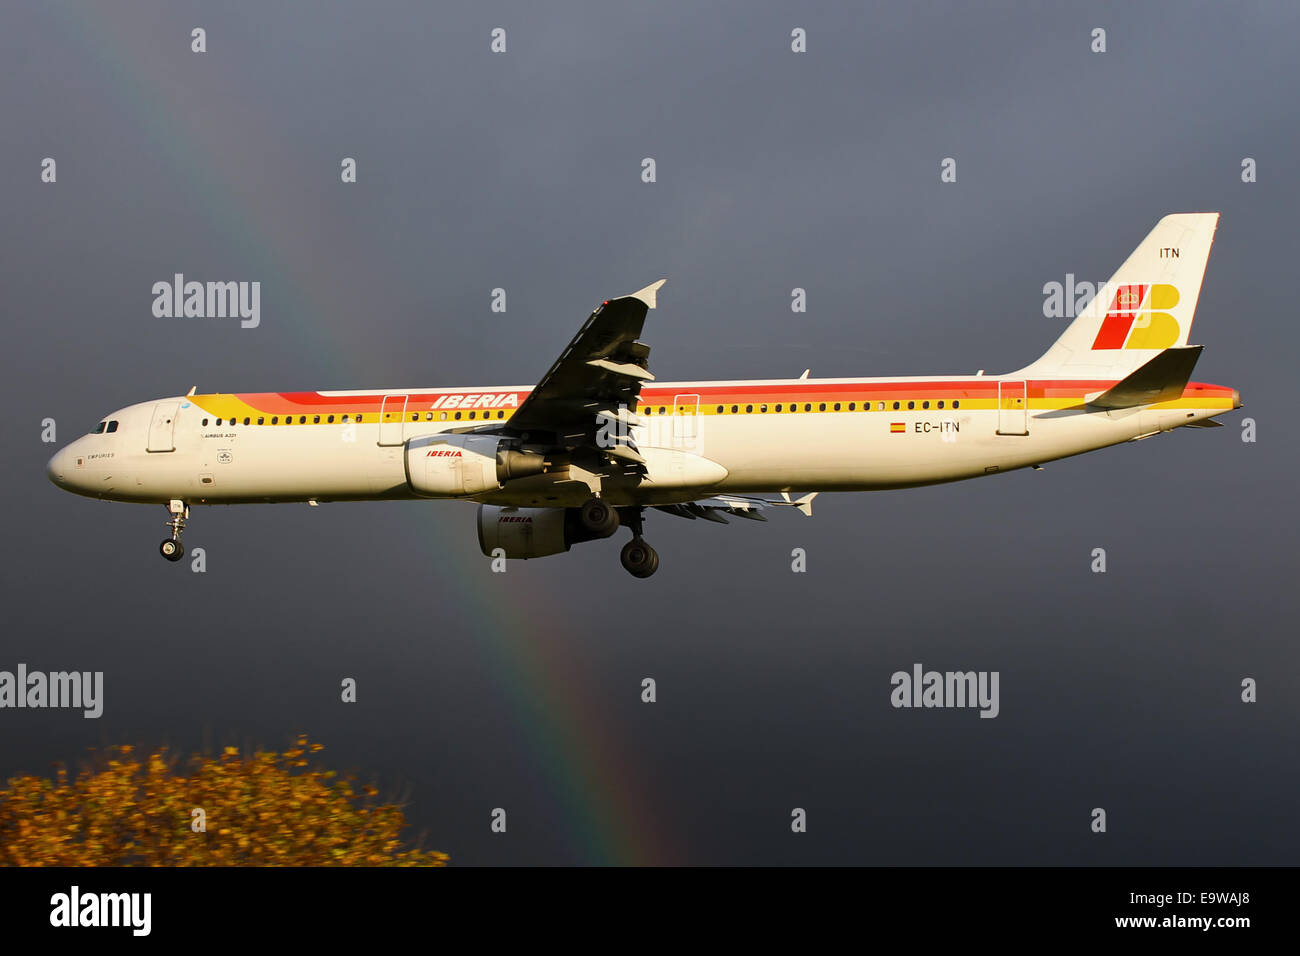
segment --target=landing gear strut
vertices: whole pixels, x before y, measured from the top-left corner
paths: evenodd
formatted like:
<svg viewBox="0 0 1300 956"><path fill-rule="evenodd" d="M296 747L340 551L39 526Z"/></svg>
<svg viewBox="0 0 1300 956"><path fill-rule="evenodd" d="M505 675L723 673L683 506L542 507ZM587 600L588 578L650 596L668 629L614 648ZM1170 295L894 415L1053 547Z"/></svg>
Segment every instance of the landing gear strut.
<svg viewBox="0 0 1300 956"><path fill-rule="evenodd" d="M169 502L168 507L170 518L166 523L171 529L171 536L160 543L159 550L162 556L168 560L174 562L180 561L185 553L181 538L190 511L189 506L179 499L174 499Z"/></svg>
<svg viewBox="0 0 1300 956"><path fill-rule="evenodd" d="M634 538L623 547L620 557L623 567L634 576L640 578L649 578L659 568L659 555L642 537L643 517L641 508L626 509L623 520L632 530Z"/></svg>

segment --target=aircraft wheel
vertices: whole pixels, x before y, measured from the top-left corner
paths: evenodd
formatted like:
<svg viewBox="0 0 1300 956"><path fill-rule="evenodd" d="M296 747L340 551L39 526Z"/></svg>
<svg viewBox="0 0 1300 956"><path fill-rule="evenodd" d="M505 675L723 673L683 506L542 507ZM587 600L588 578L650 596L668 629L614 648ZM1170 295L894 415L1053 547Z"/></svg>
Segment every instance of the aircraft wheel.
<svg viewBox="0 0 1300 956"><path fill-rule="evenodd" d="M618 528L620 523L617 511L599 498L590 498L579 510L579 517L585 530L599 538L610 537Z"/></svg>
<svg viewBox="0 0 1300 956"><path fill-rule="evenodd" d="M184 550L183 546L179 540L169 538L162 541L159 547L160 554L168 560L174 562L180 561L184 554Z"/></svg>
<svg viewBox="0 0 1300 956"><path fill-rule="evenodd" d="M656 551L642 539L638 537L629 542L623 547L620 558L625 569L634 576L640 578L647 578L654 574L659 566L659 557Z"/></svg>

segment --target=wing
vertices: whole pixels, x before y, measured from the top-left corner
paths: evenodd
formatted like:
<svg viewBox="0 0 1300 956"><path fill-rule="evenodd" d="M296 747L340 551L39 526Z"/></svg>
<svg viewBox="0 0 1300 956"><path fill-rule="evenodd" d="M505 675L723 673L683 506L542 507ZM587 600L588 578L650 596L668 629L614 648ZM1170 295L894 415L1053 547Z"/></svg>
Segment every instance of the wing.
<svg viewBox="0 0 1300 956"><path fill-rule="evenodd" d="M807 516L811 516L811 505L818 492L814 492L793 500L788 493L783 494L781 499L770 499L757 497L733 495L720 495L687 503L655 506L660 511L693 520L699 518L719 523L728 523L722 514L763 521L767 520L761 511L773 507L793 507Z"/></svg>
<svg viewBox="0 0 1300 956"><path fill-rule="evenodd" d="M657 292L666 280L660 280L635 293L606 301L593 312L574 338L507 423L511 431L554 434L558 443L570 446L595 445L601 419L620 419L629 425L638 423L631 411L636 408L642 383L655 378L648 370L649 346L638 341L648 310L656 307ZM617 457L639 463L640 457L630 440L624 440L614 447L601 449ZM626 436L627 428L618 430Z"/></svg>

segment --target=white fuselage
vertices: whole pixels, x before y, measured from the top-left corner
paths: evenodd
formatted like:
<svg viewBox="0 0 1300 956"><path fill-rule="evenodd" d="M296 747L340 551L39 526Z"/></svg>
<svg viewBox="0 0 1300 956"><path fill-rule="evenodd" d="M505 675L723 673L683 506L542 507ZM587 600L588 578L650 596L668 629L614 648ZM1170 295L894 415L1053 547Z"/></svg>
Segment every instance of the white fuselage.
<svg viewBox="0 0 1300 956"><path fill-rule="evenodd" d="M494 491L457 497L507 506L574 506L596 493L617 505L677 503L716 493L879 490L953 481L1020 468L1147 436L1210 418L1240 405L1233 389L1193 383L1175 401L1105 412L1085 404L1110 383L1083 380L1040 382L994 376L663 383L644 389L631 437L648 461L645 475L631 475L597 457L558 460L546 473L507 482ZM205 504L418 498L409 480L409 440L507 423L529 388L475 388L186 396L137 404L109 415L115 431L84 435L56 454L49 464L50 479L67 490L94 497L133 502ZM477 411L450 413L449 396L461 396L456 406Z"/></svg>

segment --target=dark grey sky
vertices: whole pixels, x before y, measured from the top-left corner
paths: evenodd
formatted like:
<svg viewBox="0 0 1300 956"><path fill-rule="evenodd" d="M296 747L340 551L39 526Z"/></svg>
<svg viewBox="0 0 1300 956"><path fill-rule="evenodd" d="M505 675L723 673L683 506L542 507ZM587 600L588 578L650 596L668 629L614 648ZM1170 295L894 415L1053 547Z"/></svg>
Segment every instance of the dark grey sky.
<svg viewBox="0 0 1300 956"><path fill-rule="evenodd" d="M616 12L594 4L380 4L9 3L0 12L0 276L6 299L0 501L7 533L0 666L106 671L105 716L0 710L0 774L43 770L106 743L275 746L306 730L332 760L409 797L411 821L458 863L1296 863L1297 730L1295 427L1296 80L1294 4L999 5L645 4ZM185 392L535 382L598 300L669 278L645 332L659 379L991 372L1021 367L1051 344L1063 322L1041 316L1044 282L1106 278L1164 213L1223 212L1191 340L1207 346L1195 377L1240 388L1247 406L1217 431L1186 431L988 480L904 492L820 497L812 520L789 514L724 527L654 515L646 533L664 560L653 580L630 579L608 541L494 575L477 551L471 506L448 502L197 510L185 541L209 555L202 576L158 558L163 509L76 499L46 481L40 421L56 418L62 443L123 404ZM1001 715L891 709L889 675L918 661L931 668L1001 671ZM262 326L153 318L150 286L173 275L262 282ZM359 183L339 183L341 157L358 159ZM790 808L808 809L809 833L790 834ZM491 808L508 809L508 834L489 834ZM359 679L359 703L337 702L345 676ZM1107 808L1109 833L1089 833L1089 810ZM1259 704L1238 701L1245 676L1259 679ZM808 289L808 313L789 312L792 287ZM507 29L508 53L489 53L491 28ZM38 181L44 156L57 158L58 184ZM957 158L958 183L940 184L939 162ZM1092 28L1107 29L1108 53L1088 52ZM789 572L793 547L808 550L808 574ZM208 53L189 52L192 27L206 27ZM790 53L791 28L808 30L808 53ZM658 704L638 700L644 676L658 680ZM1094 547L1108 550L1108 574L1089 573ZM508 290L508 313L488 311L494 287ZM658 183L639 181L644 156L657 159ZM1239 181L1245 156L1258 160L1259 182ZM1240 441L1243 417L1258 421L1258 442Z"/></svg>

